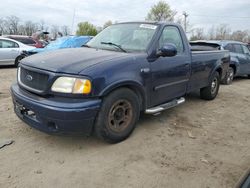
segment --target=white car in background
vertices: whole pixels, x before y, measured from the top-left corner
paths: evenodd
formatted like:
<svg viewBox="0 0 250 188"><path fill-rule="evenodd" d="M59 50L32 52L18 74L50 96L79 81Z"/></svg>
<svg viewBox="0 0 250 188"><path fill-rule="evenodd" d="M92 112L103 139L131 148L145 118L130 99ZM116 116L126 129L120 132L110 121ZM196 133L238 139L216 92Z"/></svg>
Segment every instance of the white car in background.
<svg viewBox="0 0 250 188"><path fill-rule="evenodd" d="M15 65L17 66L19 62L19 58L21 58L21 56L20 56L23 50L24 51L31 50L35 48L24 44L20 42L10 39L2 37L0 37L0 66L3 65Z"/></svg>

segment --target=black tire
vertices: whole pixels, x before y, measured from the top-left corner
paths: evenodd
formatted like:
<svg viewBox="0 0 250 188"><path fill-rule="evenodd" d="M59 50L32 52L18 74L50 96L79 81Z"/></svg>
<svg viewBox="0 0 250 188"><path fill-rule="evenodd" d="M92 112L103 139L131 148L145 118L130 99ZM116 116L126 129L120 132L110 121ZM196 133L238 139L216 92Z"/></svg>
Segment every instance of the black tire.
<svg viewBox="0 0 250 188"><path fill-rule="evenodd" d="M249 80L250 79L250 75L248 75Z"/></svg>
<svg viewBox="0 0 250 188"><path fill-rule="evenodd" d="M227 74L223 80L223 82L221 83L228 85L232 84L234 77L234 69L231 67L229 67Z"/></svg>
<svg viewBox="0 0 250 188"><path fill-rule="evenodd" d="M211 100L215 99L218 93L220 85L220 76L218 72L216 72L212 78L209 84L210 85L206 87L201 89L200 92L200 97L205 100Z"/></svg>
<svg viewBox="0 0 250 188"><path fill-rule="evenodd" d="M131 134L135 127L137 120L138 122L140 112L140 108L138 96L131 90L127 88L122 88L114 91L104 98L100 111L96 120L95 127L95 132L98 137L110 143L115 143L120 142L126 139Z"/></svg>
<svg viewBox="0 0 250 188"><path fill-rule="evenodd" d="M15 60L15 66L17 67L22 59L26 57L22 55L19 55Z"/></svg>

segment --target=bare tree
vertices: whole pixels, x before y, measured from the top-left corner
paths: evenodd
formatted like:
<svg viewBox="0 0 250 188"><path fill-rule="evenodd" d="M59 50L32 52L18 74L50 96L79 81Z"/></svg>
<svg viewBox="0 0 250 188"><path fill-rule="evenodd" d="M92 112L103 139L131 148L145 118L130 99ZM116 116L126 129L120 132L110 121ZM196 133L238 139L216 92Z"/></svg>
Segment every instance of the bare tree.
<svg viewBox="0 0 250 188"><path fill-rule="evenodd" d="M230 39L230 32L231 30L228 25L224 24L220 24L222 25L217 26L216 30L216 34L215 39L217 40L221 40Z"/></svg>
<svg viewBox="0 0 250 188"><path fill-rule="evenodd" d="M24 27L25 33L26 35L30 36L38 30L38 28L37 24L32 22L33 21L27 21L24 23Z"/></svg>
<svg viewBox="0 0 250 188"><path fill-rule="evenodd" d="M187 18L186 16L186 18L182 16L177 16L179 17L176 17L174 21L179 24L184 28L186 28L186 33L188 33L192 32L192 26Z"/></svg>
<svg viewBox="0 0 250 188"><path fill-rule="evenodd" d="M9 34L18 34L18 28L20 20L18 17L12 15L12 16L7 17L6 21L7 25L7 28L9 32Z"/></svg>
<svg viewBox="0 0 250 188"><path fill-rule="evenodd" d="M202 28L196 28L195 30L194 28L192 35L190 39L192 41L197 40L201 40L206 38L205 35L204 29Z"/></svg>
<svg viewBox="0 0 250 188"><path fill-rule="evenodd" d="M50 32L51 31L52 38L55 39L57 38L59 30L59 26L55 25L52 25Z"/></svg>
<svg viewBox="0 0 250 188"><path fill-rule="evenodd" d="M61 27L61 31L63 35L64 36L68 36L70 34L70 30L69 26L68 26L65 25Z"/></svg>
<svg viewBox="0 0 250 188"><path fill-rule="evenodd" d="M4 34L5 26L5 20L2 18L0 18L0 36Z"/></svg>
<svg viewBox="0 0 250 188"><path fill-rule="evenodd" d="M237 41L243 41L247 42L247 39L248 35L247 31L243 31L237 30L239 31L234 31L231 36L231 39Z"/></svg>
<svg viewBox="0 0 250 188"><path fill-rule="evenodd" d="M44 20L40 20L40 22L38 24L38 30L43 31L44 31L45 27L45 21Z"/></svg>
<svg viewBox="0 0 250 188"><path fill-rule="evenodd" d="M208 31L207 38L210 40L214 40L216 37L215 28L213 25Z"/></svg>

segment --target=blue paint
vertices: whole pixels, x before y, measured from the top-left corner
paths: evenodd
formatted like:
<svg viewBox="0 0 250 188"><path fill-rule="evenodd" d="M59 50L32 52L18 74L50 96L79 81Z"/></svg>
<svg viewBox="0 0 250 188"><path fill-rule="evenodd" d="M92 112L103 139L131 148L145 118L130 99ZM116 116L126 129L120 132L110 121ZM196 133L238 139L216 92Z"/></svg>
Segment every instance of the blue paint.
<svg viewBox="0 0 250 188"><path fill-rule="evenodd" d="M11 88L14 105L19 104L35 112L38 118L34 120L28 118L25 116L18 116L29 125L48 133L81 133L83 132L90 133L94 125L94 121L102 104L102 99L115 89L122 87L129 87L142 97L142 102L141 111L183 96L192 91L208 86L210 80L216 71L220 72L223 79L229 66L229 54L227 51L203 52L191 52L189 43L183 30L180 25L165 23L152 23L156 29L155 33L146 50L145 51L124 53L114 48L110 48L105 50L85 47L81 48L56 50L51 52L34 55L24 59L20 65L22 68L50 75L45 90L38 94L32 90L28 91L19 84L14 84ZM61 76L71 76L83 78L88 78L92 83L93 88L91 94L87 95L59 94L51 92L51 87L54 81ZM183 44L183 50L175 56L169 57L158 57L158 42L165 27L175 27L179 31ZM58 129L50 130L50 122L54 122Z"/></svg>

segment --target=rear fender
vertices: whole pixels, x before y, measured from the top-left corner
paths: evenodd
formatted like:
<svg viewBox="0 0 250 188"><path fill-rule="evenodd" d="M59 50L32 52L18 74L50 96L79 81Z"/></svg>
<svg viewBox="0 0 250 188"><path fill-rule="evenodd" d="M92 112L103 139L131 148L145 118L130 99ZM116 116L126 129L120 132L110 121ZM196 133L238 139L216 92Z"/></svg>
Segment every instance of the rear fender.
<svg viewBox="0 0 250 188"><path fill-rule="evenodd" d="M222 74L222 70L223 72L221 65L219 65L215 67L211 72L210 76L209 77L209 81L208 79L209 82L207 83L211 83L210 82L213 78L216 72L218 72L220 75L221 78Z"/></svg>

